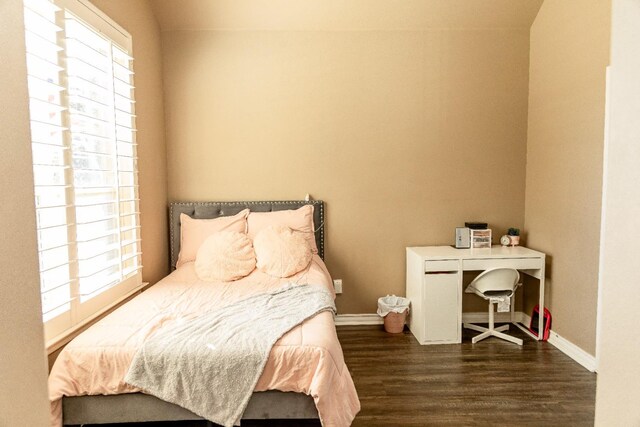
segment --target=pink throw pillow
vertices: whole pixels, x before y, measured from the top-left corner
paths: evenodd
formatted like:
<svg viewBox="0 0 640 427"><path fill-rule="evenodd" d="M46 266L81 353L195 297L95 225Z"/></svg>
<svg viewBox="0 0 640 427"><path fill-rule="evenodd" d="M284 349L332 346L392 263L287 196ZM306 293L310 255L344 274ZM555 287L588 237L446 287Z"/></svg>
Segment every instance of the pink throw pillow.
<svg viewBox="0 0 640 427"><path fill-rule="evenodd" d="M208 237L198 250L195 262L195 269L196 273L201 280L210 281L233 281L246 276L254 270L256 265L256 258L252 243L246 234L234 231L221 231Z"/></svg>
<svg viewBox="0 0 640 427"><path fill-rule="evenodd" d="M180 227L181 233L180 252L176 264L176 268L188 262L195 261L197 252L200 247L208 237L215 233L222 231L234 231L242 233L246 233L247 229L247 223L246 219L249 213L248 208L235 215L210 219L195 219L185 214L180 214Z"/></svg>
<svg viewBox="0 0 640 427"><path fill-rule="evenodd" d="M305 269L310 263L313 257L313 253L308 241L303 234L297 232L286 226L280 225L274 225L261 230L254 239L254 246L257 262L256 267L263 272L272 276L284 278L289 277Z"/></svg>
<svg viewBox="0 0 640 427"><path fill-rule="evenodd" d="M260 231L272 225L281 225L286 226L304 236L309 243L314 254L318 252L315 238L313 218L314 209L314 205L306 205L294 210L287 210L268 212L251 212L247 218L248 228L247 234L254 239Z"/></svg>

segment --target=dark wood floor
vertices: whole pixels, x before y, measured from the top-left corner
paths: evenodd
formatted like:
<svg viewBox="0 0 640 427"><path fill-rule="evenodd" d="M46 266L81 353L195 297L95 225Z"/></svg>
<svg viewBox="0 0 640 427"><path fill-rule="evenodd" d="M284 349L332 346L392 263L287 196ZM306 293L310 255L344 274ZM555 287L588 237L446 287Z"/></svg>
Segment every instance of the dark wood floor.
<svg viewBox="0 0 640 427"><path fill-rule="evenodd" d="M548 343L534 341L512 325L510 333L526 340L522 347L494 338L471 344L471 338L476 332L463 330L463 345L420 346L410 332L397 335L386 334L380 327L339 327L338 333L345 355L346 362L352 374L363 408L352 425L357 426L415 426L438 425L467 426L479 425L584 426L593 425L594 416L596 376L582 367Z"/></svg>
<svg viewBox="0 0 640 427"><path fill-rule="evenodd" d="M352 426L426 426L439 425L462 426L593 426L596 377L548 343L533 341L512 325L510 333L526 340L522 347L494 338L471 344L471 338L476 332L464 330L462 345L420 346L410 332L394 335L385 333L381 326L338 326L338 335L344 351L345 359L354 380L362 407ZM242 427L275 426L282 427L319 426L318 421L242 421ZM148 423L136 425L148 427L186 427L207 426L205 422L183 423Z"/></svg>

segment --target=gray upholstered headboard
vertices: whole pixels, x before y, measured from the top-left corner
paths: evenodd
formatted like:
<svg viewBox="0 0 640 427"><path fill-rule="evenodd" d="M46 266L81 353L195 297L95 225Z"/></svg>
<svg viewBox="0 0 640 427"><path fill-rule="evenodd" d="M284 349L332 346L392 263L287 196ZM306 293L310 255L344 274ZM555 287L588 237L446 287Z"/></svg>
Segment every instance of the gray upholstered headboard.
<svg viewBox="0 0 640 427"><path fill-rule="evenodd" d="M295 209L311 203L314 207L314 221L315 237L319 256L324 259L324 201L316 200L306 201L244 201L222 202L172 202L169 207L170 235L170 269L174 271L180 249L180 214L183 213L197 219L208 219L234 215L247 208L255 212L266 212Z"/></svg>

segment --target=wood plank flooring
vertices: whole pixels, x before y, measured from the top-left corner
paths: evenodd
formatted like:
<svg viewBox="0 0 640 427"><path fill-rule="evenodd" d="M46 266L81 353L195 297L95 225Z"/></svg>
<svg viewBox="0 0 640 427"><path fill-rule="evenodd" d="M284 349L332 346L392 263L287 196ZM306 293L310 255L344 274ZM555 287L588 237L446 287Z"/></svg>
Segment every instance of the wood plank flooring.
<svg viewBox="0 0 640 427"><path fill-rule="evenodd" d="M477 333L464 329L462 345L420 346L409 331L395 335L385 333L381 326L339 326L337 330L347 363L360 398L362 409L353 423L354 427L400 426L591 426L594 418L596 376L582 367L548 343L533 341L512 325L510 333L525 340L523 348L493 337L473 345L470 338ZM317 420L293 421L263 420L242 422L242 427L269 427L320 426ZM183 423L157 423L129 424L126 426L167 427L194 427L207 426L206 421Z"/></svg>
<svg viewBox="0 0 640 427"><path fill-rule="evenodd" d="M396 335L385 333L381 327L338 327L338 335L344 351L346 363L352 374L363 408L352 425L357 426L413 426L450 425L454 426L495 425L513 426L520 425L586 426L593 425L595 401L596 376L582 367L548 343L534 341L512 325L510 333L525 340L523 347L494 338L471 344L471 338L476 332L463 330L463 345L420 346L409 331Z"/></svg>

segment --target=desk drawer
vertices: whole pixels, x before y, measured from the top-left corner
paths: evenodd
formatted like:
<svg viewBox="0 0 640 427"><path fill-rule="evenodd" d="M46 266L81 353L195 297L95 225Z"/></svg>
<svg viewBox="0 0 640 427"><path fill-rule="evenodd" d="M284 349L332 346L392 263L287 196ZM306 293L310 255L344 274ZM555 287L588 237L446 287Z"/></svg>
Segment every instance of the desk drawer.
<svg viewBox="0 0 640 427"><path fill-rule="evenodd" d="M521 270L534 269L538 269L542 268L543 264L542 258L520 258L518 259L470 259L462 261L464 271L479 271L496 268L513 268Z"/></svg>
<svg viewBox="0 0 640 427"><path fill-rule="evenodd" d="M459 264L458 260L436 260L432 261L428 259L425 263L425 273L432 272L457 272L459 269Z"/></svg>

